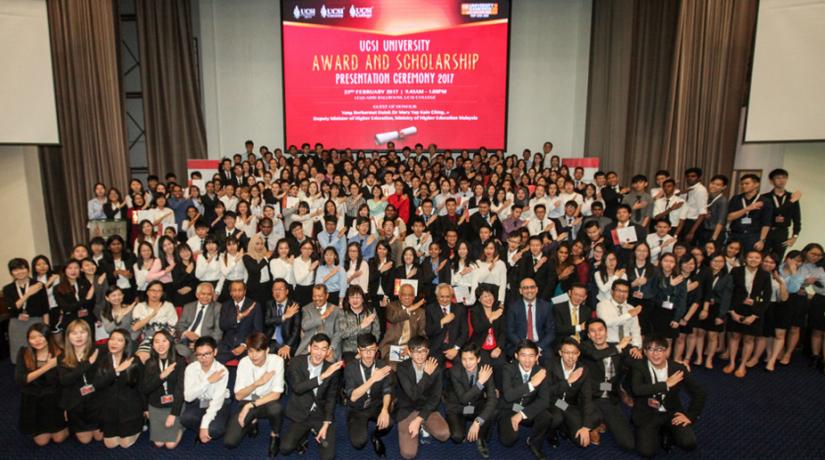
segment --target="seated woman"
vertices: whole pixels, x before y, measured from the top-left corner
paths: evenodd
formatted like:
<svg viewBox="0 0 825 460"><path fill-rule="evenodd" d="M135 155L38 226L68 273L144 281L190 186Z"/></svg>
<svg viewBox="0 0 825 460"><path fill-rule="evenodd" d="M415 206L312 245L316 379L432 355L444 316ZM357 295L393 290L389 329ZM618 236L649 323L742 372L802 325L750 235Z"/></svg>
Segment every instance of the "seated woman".
<svg viewBox="0 0 825 460"><path fill-rule="evenodd" d="M117 447L126 448L131 447L137 440L142 430L145 402L139 388L143 366L130 352L131 344L130 332L123 329L117 329L112 332L106 345L106 351L100 360L94 385L100 393L100 424L103 435L104 446L111 449Z"/></svg>
<svg viewBox="0 0 825 460"><path fill-rule="evenodd" d="M52 338L48 324L37 323L30 326L27 332L28 346L20 348L17 356L15 377L17 382L21 387L20 428L23 433L31 436L37 446L45 446L50 442L61 443L68 438L69 432L65 418L59 404L60 394L57 367L57 359L62 350Z"/></svg>
<svg viewBox="0 0 825 460"><path fill-rule="evenodd" d="M178 319L176 310L172 304L163 300L164 289L162 281L156 280L148 284L146 293L147 297L146 301L138 303L132 311L132 322L131 329L135 332L142 332L143 337L135 355L142 362L146 362L150 354L151 340L155 332L162 330L173 331Z"/></svg>

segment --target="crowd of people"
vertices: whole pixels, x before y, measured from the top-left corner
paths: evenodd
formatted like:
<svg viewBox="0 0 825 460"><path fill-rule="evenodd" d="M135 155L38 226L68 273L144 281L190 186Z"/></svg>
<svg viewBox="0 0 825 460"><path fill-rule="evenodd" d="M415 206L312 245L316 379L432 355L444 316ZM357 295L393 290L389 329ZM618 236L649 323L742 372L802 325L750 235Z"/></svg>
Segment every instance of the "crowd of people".
<svg viewBox="0 0 825 460"><path fill-rule="evenodd" d="M369 444L380 457L387 452L382 438L396 430L401 457L415 458L422 438L473 444L485 459L494 426L500 443L545 459L546 443L572 442L584 448L597 445L608 430L621 448L652 458L662 446L693 450L698 444L693 428L704 406L705 392L692 376L691 367L717 368L741 378L758 365L772 373L789 364L802 338L810 335L810 359L821 371L825 325L825 275L820 244L794 249L801 228L800 193L786 190L787 170L771 171L772 191L760 195L760 177L745 174L739 181L741 192L729 199L729 179L721 174L706 179L701 168L691 167L680 178L659 170L652 179L637 174L624 184L616 172L569 170L546 142L540 152L524 151L521 158L498 151L454 152L418 145L378 155L314 146L270 151L246 141L246 153L223 159L212 178L196 173L182 182L174 174L131 181L127 193L97 183L87 218L124 220L128 232L77 244L58 271L44 255L7 263L13 280L3 291L10 312L9 339L21 393L20 429L39 445L67 440L70 430L81 444L101 440L108 448L130 448L148 425L149 437L158 448L176 449L186 428L203 444L221 438L228 449L238 447L247 435L257 434L260 418L269 421L269 457L305 451L313 439L323 459L335 457L336 406L345 406L349 442L359 450ZM530 432L526 447L514 447L522 427Z"/></svg>

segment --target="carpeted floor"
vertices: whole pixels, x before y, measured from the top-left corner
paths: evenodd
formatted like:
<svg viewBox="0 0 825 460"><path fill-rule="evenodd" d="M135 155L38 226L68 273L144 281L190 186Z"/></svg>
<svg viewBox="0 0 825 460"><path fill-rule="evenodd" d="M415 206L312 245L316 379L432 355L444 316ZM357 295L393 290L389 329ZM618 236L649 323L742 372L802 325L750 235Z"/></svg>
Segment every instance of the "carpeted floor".
<svg viewBox="0 0 825 460"><path fill-rule="evenodd" d="M723 374L720 370L693 369L695 374L709 393L706 408L696 428L700 449L689 455L674 449L668 456L676 458L825 459L825 376L806 366L800 357L789 368L782 368L774 375L755 369L743 380ZM180 446L175 451L160 451L152 446L145 433L130 450L108 451L100 442L84 447L72 439L61 445L36 448L32 442L17 431L19 394L13 379L13 368L7 360L0 363L0 423L5 428L0 433L0 458L15 459L44 458L76 458L115 457L125 459L196 459L229 457L241 459L258 459L266 457L266 423L257 438L244 440L242 445L234 451L226 450L220 442L195 446L192 432L186 432ZM602 446L580 449L565 440L557 450L545 445L545 452L549 458L591 458L618 459L639 457L619 450L609 433L603 436ZM479 458L473 445L432 442L419 448L419 458L428 460L457 458ZM370 446L361 451L354 450L347 441L344 410L337 411L337 459L375 458ZM526 437L523 429L522 440L514 448L506 449L498 444L494 435L490 445L492 459L532 459L524 444ZM386 438L389 459L398 458L397 432L393 430ZM304 458L317 458L317 450L313 444ZM293 454L291 458L303 458Z"/></svg>

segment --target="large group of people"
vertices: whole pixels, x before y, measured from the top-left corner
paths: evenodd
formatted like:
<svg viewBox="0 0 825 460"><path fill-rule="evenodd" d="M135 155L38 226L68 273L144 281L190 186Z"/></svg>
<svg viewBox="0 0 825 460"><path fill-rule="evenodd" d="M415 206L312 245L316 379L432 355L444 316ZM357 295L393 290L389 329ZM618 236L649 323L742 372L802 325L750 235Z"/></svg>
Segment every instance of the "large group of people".
<svg viewBox="0 0 825 460"><path fill-rule="evenodd" d="M616 172L569 170L546 142L540 152L443 151L419 145L377 155L308 145L270 151L247 140L245 153L223 159L212 178L196 173L182 182L173 174L132 180L126 193L97 183L87 218L124 220L127 232L77 244L57 270L44 255L7 263L13 281L2 290L10 311L9 340L21 392L20 429L39 445L65 441L72 433L81 444L100 440L109 448L130 448L148 425L149 437L157 448L176 449L186 429L202 444L221 440L234 449L266 419L269 427L268 456L304 452L313 440L325 460L336 455L336 407L345 406L349 442L358 450L369 444L380 457L387 453L382 439L395 430L402 458L416 458L422 438L473 444L485 459L494 428L500 443L544 459L547 446L569 441L584 448L597 445L608 431L621 448L652 458L662 446L693 450L698 444L693 428L704 406L705 392L692 375L691 367L715 368L741 378L758 365L773 373L789 363L802 338L809 334L811 359L821 370L825 341L825 275L820 244L793 249L801 229L800 192L786 190L787 170L771 171L772 191L760 195L760 177L745 174L740 180L741 193L729 198L729 178L719 174L706 181L701 168L688 168L681 179L659 170L652 180L636 174L625 187ZM514 447L523 428L530 433L525 447Z"/></svg>

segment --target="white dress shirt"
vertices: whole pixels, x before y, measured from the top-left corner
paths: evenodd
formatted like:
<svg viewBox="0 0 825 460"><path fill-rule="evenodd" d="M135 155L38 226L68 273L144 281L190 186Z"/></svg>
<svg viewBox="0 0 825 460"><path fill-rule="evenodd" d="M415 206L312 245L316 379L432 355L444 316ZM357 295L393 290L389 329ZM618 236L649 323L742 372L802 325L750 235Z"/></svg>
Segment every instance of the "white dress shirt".
<svg viewBox="0 0 825 460"><path fill-rule="evenodd" d="M237 374L234 389L235 394L258 380L267 372L274 371L273 377L262 385L256 388L248 395L244 399L244 401L253 401L265 396L273 392L284 393L284 359L275 354L267 354L265 363L260 367L255 366L248 356L241 359L237 368Z"/></svg>
<svg viewBox="0 0 825 460"><path fill-rule="evenodd" d="M200 363L196 361L189 364L186 368L184 376L184 398L186 402L192 402L199 399L201 405L207 405L206 411L201 420L200 427L202 429L208 428L210 424L224 404L224 400L229 397L228 382L229 374L226 368L215 359L208 371L204 372L201 367ZM215 384L208 381L209 376L222 370L225 373Z"/></svg>
<svg viewBox="0 0 825 460"><path fill-rule="evenodd" d="M597 316L605 322L607 326L607 342L619 342L622 338L619 333L620 326L623 330L623 337L629 334L632 338L631 342L633 346L642 347L642 342L641 331L637 316L632 316L627 312L633 307L626 303L619 305L612 298L601 301L597 304Z"/></svg>
<svg viewBox="0 0 825 460"><path fill-rule="evenodd" d="M687 189L685 193L686 208L685 219L689 219L693 220L707 213L708 193L704 185L700 183L697 183Z"/></svg>

